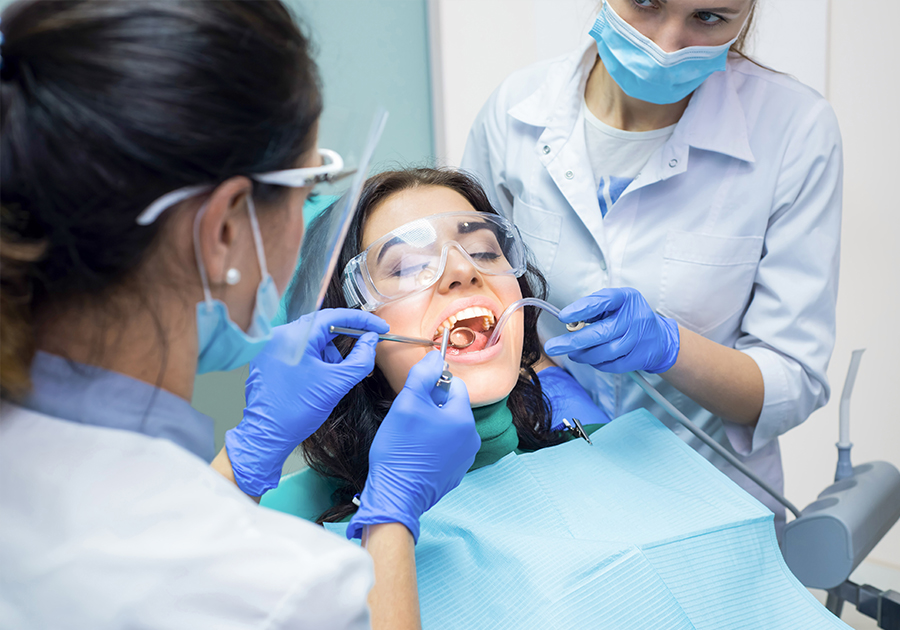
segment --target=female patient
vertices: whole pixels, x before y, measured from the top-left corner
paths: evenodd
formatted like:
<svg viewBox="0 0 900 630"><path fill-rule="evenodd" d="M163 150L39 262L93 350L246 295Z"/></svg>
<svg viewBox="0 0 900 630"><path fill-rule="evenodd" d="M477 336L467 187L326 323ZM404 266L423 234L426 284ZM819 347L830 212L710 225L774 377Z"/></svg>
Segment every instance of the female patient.
<svg viewBox="0 0 900 630"><path fill-rule="evenodd" d="M476 340L466 349L449 348L447 358L452 373L467 384L482 444L472 470L489 464L518 449L533 450L567 441L568 433L551 430L550 413L533 367L542 356L536 328L538 312L530 308L515 312L495 347L485 348L488 336L504 308L523 297L545 297L545 280L527 260L525 248L515 227L494 211L481 187L466 173L446 170L414 169L379 174L368 181L322 307L362 307L387 320L394 334L439 340L444 328L472 330ZM345 397L321 429L303 444L304 455L311 468L337 483L333 506L320 516L320 521L343 520L356 509L351 499L362 490L367 476L367 451L378 427L411 369L431 348L382 342L377 349L375 370ZM338 339L339 349L348 351L352 340ZM598 418L580 418L586 423L607 421ZM312 223L309 239L315 238L316 223Z"/></svg>
<svg viewBox="0 0 900 630"><path fill-rule="evenodd" d="M545 292L543 277L530 265L517 229L493 210L479 185L464 173L426 169L383 173L369 180L325 298L325 307L359 307L383 317L395 334L439 340L446 327L475 339L466 349L450 349L446 357L453 375L466 383L482 445L471 471L456 490L442 499L424 521L415 559L425 627L508 628L791 628L844 628L789 574L780 557L770 512L728 480L646 411L634 411L606 428L594 448L554 430L534 367L541 357L534 309L518 310L492 348L485 344L500 314L511 302ZM411 367L431 349L395 343L378 344L375 370L346 396L323 427L303 444L303 453L318 481L325 477L333 498L318 520L334 530L356 510L354 500L367 478L369 445ZM581 418L589 432L606 419L599 410ZM764 624L754 611L761 601L770 602ZM341 352L347 353L353 340L339 338Z"/></svg>

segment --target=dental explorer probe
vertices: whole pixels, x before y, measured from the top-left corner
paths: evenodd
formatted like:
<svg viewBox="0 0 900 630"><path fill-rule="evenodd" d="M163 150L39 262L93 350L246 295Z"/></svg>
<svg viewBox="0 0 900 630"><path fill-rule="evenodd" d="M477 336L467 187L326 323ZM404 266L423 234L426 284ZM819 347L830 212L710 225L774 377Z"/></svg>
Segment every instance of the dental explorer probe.
<svg viewBox="0 0 900 630"><path fill-rule="evenodd" d="M415 345L430 346L435 346L435 341L422 338L407 337L388 333L378 335L380 341L390 341ZM469 347L475 341L475 334L469 328L459 328L453 330L451 334L456 333L462 333L456 335L457 339L455 342L450 342L449 345L455 348L462 349ZM370 331L359 329L337 326L329 326L329 332L333 334L339 334L352 337L357 338ZM465 340L459 342L464 336Z"/></svg>
<svg viewBox="0 0 900 630"><path fill-rule="evenodd" d="M387 333L377 335L380 341L390 341L415 345L419 345L433 347L435 344L434 340L430 340L422 338L409 337ZM329 326L329 332L333 334L338 334L358 338L369 331L359 329L337 326Z"/></svg>

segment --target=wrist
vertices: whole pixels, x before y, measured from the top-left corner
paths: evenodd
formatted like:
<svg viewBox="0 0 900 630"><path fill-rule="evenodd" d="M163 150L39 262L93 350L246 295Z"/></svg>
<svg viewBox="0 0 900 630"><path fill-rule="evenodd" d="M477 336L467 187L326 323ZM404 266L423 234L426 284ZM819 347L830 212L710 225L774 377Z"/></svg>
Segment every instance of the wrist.
<svg viewBox="0 0 900 630"><path fill-rule="evenodd" d="M253 497L261 497L266 491L277 487L285 461L293 449L280 440L273 440L255 431L247 431L242 423L225 433L225 449L230 462L234 481L242 491Z"/></svg>
<svg viewBox="0 0 900 630"><path fill-rule="evenodd" d="M360 497L360 507L352 518L347 530L347 537L351 539L360 537L363 527L381 524L396 523L404 525L412 535L415 542L419 535L419 518L424 511L419 504L420 502L410 495L414 490L408 483L400 484L392 483L389 475L380 475L376 467L372 467Z"/></svg>
<svg viewBox="0 0 900 630"><path fill-rule="evenodd" d="M664 335L663 350L661 353L660 361L650 369L646 369L647 372L657 374L666 372L674 366L677 361L680 350L680 335L678 323L674 319L658 315Z"/></svg>

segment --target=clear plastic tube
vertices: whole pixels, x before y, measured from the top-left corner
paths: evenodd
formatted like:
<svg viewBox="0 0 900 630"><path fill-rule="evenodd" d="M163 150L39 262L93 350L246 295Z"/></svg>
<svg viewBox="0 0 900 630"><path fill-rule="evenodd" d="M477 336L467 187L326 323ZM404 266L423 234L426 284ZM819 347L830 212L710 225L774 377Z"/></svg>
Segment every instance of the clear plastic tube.
<svg viewBox="0 0 900 630"><path fill-rule="evenodd" d="M543 300L532 297L523 298L509 305L503 312L499 318L485 347L488 348L496 344L499 339L503 329L515 311L525 306L535 306L547 311L558 318L560 310L552 304Z"/></svg>

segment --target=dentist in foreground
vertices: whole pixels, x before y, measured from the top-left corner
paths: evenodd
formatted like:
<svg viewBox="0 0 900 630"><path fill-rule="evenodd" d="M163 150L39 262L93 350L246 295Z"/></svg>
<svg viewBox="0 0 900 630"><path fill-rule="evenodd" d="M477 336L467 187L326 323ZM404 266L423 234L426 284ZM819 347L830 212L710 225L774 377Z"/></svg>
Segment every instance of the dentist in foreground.
<svg viewBox="0 0 900 630"><path fill-rule="evenodd" d="M349 531L361 537L366 552L310 523L258 507L253 500L276 485L286 456L325 421L335 404L374 368L376 334L365 334L344 360L330 341L329 324L386 332L387 324L371 314L339 309L309 314L273 331L278 302L301 253L304 203L314 184L335 175L341 158L316 146L321 102L318 74L305 37L280 2L104 2L73 0L19 2L3 11L0 82L2 105L0 351L0 626L12 628L418 628L414 552L420 516L462 479L480 445L463 382L455 378L448 403L439 409L428 395L443 368L437 352L417 363L375 437L369 456L369 474ZM231 369L251 360L243 421L226 436L226 448L214 458L212 421L190 407L195 373ZM283 359L304 344L300 360Z"/></svg>
<svg viewBox="0 0 900 630"><path fill-rule="evenodd" d="M758 65L740 51L757 8L754 0L604 0L585 46L566 57L542 62L513 74L493 93L471 129L462 165L482 179L495 205L518 226L548 279L550 301L562 309L562 322L589 321L594 324L568 335L561 323L541 318L545 351L564 367L550 366L539 374L557 408L577 416L585 403L577 403L575 378L610 418L643 406L663 420L668 416L623 373L638 369L658 375L653 384L699 425L778 490L784 486L778 436L801 423L830 397L826 371L834 344L842 188L842 143L833 110L821 95L790 77ZM776 513L776 530L784 526L784 508L679 426L672 429Z"/></svg>

